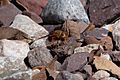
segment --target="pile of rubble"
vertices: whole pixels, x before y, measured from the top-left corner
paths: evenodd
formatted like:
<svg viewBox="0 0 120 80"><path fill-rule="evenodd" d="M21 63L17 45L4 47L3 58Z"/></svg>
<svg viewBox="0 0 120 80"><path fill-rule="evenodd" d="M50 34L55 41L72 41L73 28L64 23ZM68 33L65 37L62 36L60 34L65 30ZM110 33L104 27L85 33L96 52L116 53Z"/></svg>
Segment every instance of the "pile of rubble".
<svg viewBox="0 0 120 80"><path fill-rule="evenodd" d="M119 63L120 63L120 38L119 30L120 32L119 7L120 1L118 0L115 1L113 0L58 0L5 0L0 0L0 80L120 80L120 67Z"/></svg>

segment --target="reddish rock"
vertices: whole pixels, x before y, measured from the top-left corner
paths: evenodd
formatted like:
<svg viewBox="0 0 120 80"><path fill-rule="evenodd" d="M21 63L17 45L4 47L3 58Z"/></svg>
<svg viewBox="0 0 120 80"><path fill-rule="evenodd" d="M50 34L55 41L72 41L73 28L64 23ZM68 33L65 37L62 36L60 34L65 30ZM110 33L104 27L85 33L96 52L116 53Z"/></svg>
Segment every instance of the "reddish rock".
<svg viewBox="0 0 120 80"><path fill-rule="evenodd" d="M47 4L47 0L16 0L23 5L30 11L35 13L39 15L40 14L42 10L45 6Z"/></svg>
<svg viewBox="0 0 120 80"><path fill-rule="evenodd" d="M120 5L120 0L88 0L90 1L88 5L85 7L88 7L87 12L88 10L91 22L98 26L104 25L105 23L109 23L114 20L115 20L118 15L119 18L120 11L120 7L119 9Z"/></svg>
<svg viewBox="0 0 120 80"><path fill-rule="evenodd" d="M89 57L89 53L85 52L80 52L82 53L77 53L72 55L66 59L62 65L61 70L66 70L70 72L74 72L83 70L83 69L87 62L87 58Z"/></svg>
<svg viewBox="0 0 120 80"><path fill-rule="evenodd" d="M112 50L113 49L113 45L111 37L107 36L105 37L103 37L100 41L101 46L102 45L105 50Z"/></svg>
<svg viewBox="0 0 120 80"><path fill-rule="evenodd" d="M13 21L16 15L21 13L21 11L12 4L10 4L0 7L0 18L1 24L2 22L5 26L9 26Z"/></svg>

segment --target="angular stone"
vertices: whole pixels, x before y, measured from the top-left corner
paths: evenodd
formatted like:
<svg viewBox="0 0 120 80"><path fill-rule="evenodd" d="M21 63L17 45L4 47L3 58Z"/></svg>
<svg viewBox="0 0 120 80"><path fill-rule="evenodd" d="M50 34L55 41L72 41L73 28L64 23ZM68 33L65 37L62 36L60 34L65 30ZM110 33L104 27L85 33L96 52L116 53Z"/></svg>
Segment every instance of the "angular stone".
<svg viewBox="0 0 120 80"><path fill-rule="evenodd" d="M89 58L89 53L85 52L87 53L83 52L80 52L82 53L78 53L74 54L67 58L66 59L62 65L61 68L61 70L66 70L70 72L76 72L76 70L80 70L78 71L83 70L83 67L86 65L87 61L88 56Z"/></svg>
<svg viewBox="0 0 120 80"><path fill-rule="evenodd" d="M105 50L112 50L113 49L113 45L112 38L108 36L101 38L99 45L100 44L101 44Z"/></svg>
<svg viewBox="0 0 120 80"><path fill-rule="evenodd" d="M22 13L21 11L12 4L10 4L0 7L0 20L5 26L9 26L13 21L16 15Z"/></svg>
<svg viewBox="0 0 120 80"><path fill-rule="evenodd" d="M45 6L47 4L48 0L17 0L18 2L25 6L28 10L37 14L38 16L40 14L42 10Z"/></svg>
<svg viewBox="0 0 120 80"><path fill-rule="evenodd" d="M100 70L96 72L92 77L96 79L97 80L108 77L111 75L109 73L103 70Z"/></svg>
<svg viewBox="0 0 120 80"><path fill-rule="evenodd" d="M109 54L112 60L112 61L119 62L120 62L120 51L108 51L107 53Z"/></svg>
<svg viewBox="0 0 120 80"><path fill-rule="evenodd" d="M24 15L19 14L17 15L16 16L13 22L10 27L12 27L22 31L32 37L36 39L37 39L46 35L48 35L48 31L47 31L41 26L36 23L28 17Z"/></svg>
<svg viewBox="0 0 120 80"><path fill-rule="evenodd" d="M35 48L30 51L29 52L27 58L28 56L28 61L31 67L40 66L45 66L49 63L50 63L53 58L52 57L52 56L47 48L43 47L37 47L39 48Z"/></svg>
<svg viewBox="0 0 120 80"><path fill-rule="evenodd" d="M86 6L86 4L88 0L80 0L83 6Z"/></svg>
<svg viewBox="0 0 120 80"><path fill-rule="evenodd" d="M93 65L94 63L97 70L102 70L100 69L105 70L106 70L113 74L118 75L116 76L120 77L120 69L116 64L111 61L101 57L95 56L94 55L94 60Z"/></svg>
<svg viewBox="0 0 120 80"><path fill-rule="evenodd" d="M44 38L37 40L33 42L30 46L31 49L38 47L47 47L46 43L46 39L48 38Z"/></svg>
<svg viewBox="0 0 120 80"><path fill-rule="evenodd" d="M113 33L112 31L113 38L116 44L115 44L117 49L119 49L120 51L120 38L119 40L120 36L120 32L119 34L120 28L120 20L118 20L118 22L117 20L113 26Z"/></svg>
<svg viewBox="0 0 120 80"><path fill-rule="evenodd" d="M103 24L109 23L116 19L117 15L119 17L118 13L119 15L120 13L120 7L119 9L120 5L120 1L118 0L90 0L90 3L86 6L89 6L87 12L88 10L91 22L98 26L105 25Z"/></svg>
<svg viewBox="0 0 120 80"><path fill-rule="evenodd" d="M55 80L84 80L82 76L79 74L73 74L67 71L63 71L59 73Z"/></svg>
<svg viewBox="0 0 120 80"><path fill-rule="evenodd" d="M75 48L74 53L82 52L86 52L90 53L91 51L95 49L95 50L99 48L99 45L103 50L103 47L99 44L90 44L88 45L83 47L79 47Z"/></svg>
<svg viewBox="0 0 120 80"><path fill-rule="evenodd" d="M7 79L5 80L10 80L10 78L14 78L11 80L15 80L13 79L17 80L21 79L26 80L30 80L31 72L32 74L31 70L29 70L26 66L24 62L24 58L26 57L28 52L29 52L29 45L27 43L20 41L11 40L7 40L3 39L5 40L0 40L0 78L1 76L2 80Z"/></svg>
<svg viewBox="0 0 120 80"><path fill-rule="evenodd" d="M22 14L27 16L31 18L31 19L37 23L42 23L43 22L41 18L41 17L34 13L29 11L23 11Z"/></svg>
<svg viewBox="0 0 120 80"><path fill-rule="evenodd" d="M21 60L25 60L24 59L27 55L27 54L29 51L29 45L26 43L22 41L14 40L10 40L2 39L4 40L0 40L0 55L2 55L8 57L13 57L15 59L20 58Z"/></svg>
<svg viewBox="0 0 120 80"><path fill-rule="evenodd" d="M91 65L85 65L84 70L88 73L86 74L92 75L92 69Z"/></svg>
<svg viewBox="0 0 120 80"><path fill-rule="evenodd" d="M81 0L49 0L48 3L43 10L41 14L41 16L43 20L43 22L48 23L62 23L66 20L65 19L69 18L67 19L78 20L83 21L87 23L89 23L89 20L87 15L81 2L79 1Z"/></svg>
<svg viewBox="0 0 120 80"><path fill-rule="evenodd" d="M79 40L81 38L80 33L83 33L84 31L88 26L88 24L86 24L86 23L81 21L77 22L70 20L66 20L64 23L62 28L63 30L68 32L70 36L74 37Z"/></svg>
<svg viewBox="0 0 120 80"><path fill-rule="evenodd" d="M86 37L87 36L93 36L98 39L100 39L106 36L107 36L109 31L104 28L96 28L91 31L88 31L84 33Z"/></svg>

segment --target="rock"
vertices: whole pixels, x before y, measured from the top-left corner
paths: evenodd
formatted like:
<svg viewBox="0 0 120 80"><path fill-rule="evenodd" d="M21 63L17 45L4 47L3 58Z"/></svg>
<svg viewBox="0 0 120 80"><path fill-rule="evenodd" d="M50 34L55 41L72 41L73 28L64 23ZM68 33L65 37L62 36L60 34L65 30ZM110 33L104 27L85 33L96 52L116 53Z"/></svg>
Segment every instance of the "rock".
<svg viewBox="0 0 120 80"><path fill-rule="evenodd" d="M47 80L47 76L45 71L41 71L37 69L36 69L32 71L32 80Z"/></svg>
<svg viewBox="0 0 120 80"><path fill-rule="evenodd" d="M30 80L30 77L32 73L31 70L28 69L24 63L24 59L27 55L27 54L29 51L29 45L27 43L20 41L11 40L7 40L3 39L4 40L0 40L0 76L2 79L3 80L5 79L8 80L6 79L10 80L10 78L14 78L11 80L17 79L17 80L21 79L26 80Z"/></svg>
<svg viewBox="0 0 120 80"><path fill-rule="evenodd" d="M63 63L64 60L66 57L72 55L74 53L74 50L77 47L80 46L80 43L78 43L74 37L69 37L65 43L62 43L62 41L61 42L60 41L55 41L55 42L53 42L54 45L51 45L49 44L49 42L47 43L47 45L50 45L50 46L47 47L49 48L52 55L57 55L58 56L58 60L60 63ZM60 42L60 43L59 43Z"/></svg>
<svg viewBox="0 0 120 80"><path fill-rule="evenodd" d="M88 75L92 75L92 67L90 65L86 65L85 64L84 69Z"/></svg>
<svg viewBox="0 0 120 80"><path fill-rule="evenodd" d="M86 4L88 0L80 0L83 6L86 6Z"/></svg>
<svg viewBox="0 0 120 80"><path fill-rule="evenodd" d="M103 47L105 50L112 50L113 49L113 45L112 38L108 36L101 38L100 43Z"/></svg>
<svg viewBox="0 0 120 80"><path fill-rule="evenodd" d="M12 27L22 31L32 37L36 39L37 39L46 35L48 35L48 31L47 31L41 26L36 23L28 17L24 15L19 14L17 15L16 16L13 22L10 27Z"/></svg>
<svg viewBox="0 0 120 80"><path fill-rule="evenodd" d="M49 63L50 63L53 58L52 57L52 56L47 48L43 47L37 47L39 48L35 48L30 51L29 52L27 58L28 56L28 61L31 67L40 66L45 66Z"/></svg>
<svg viewBox="0 0 120 80"><path fill-rule="evenodd" d="M101 45L97 44L90 44L88 45L83 47L79 47L75 48L74 53L83 52L89 52L89 54L92 50L100 48L99 47L99 46L103 49Z"/></svg>
<svg viewBox="0 0 120 80"><path fill-rule="evenodd" d="M116 48L120 50L120 44L119 46L120 42L119 40L120 34L119 32L120 30L119 24L120 26L120 20L118 20L118 22L117 20L113 26L113 33L112 31L113 38L116 44Z"/></svg>
<svg viewBox="0 0 120 80"><path fill-rule="evenodd" d="M22 14L27 16L31 18L31 19L37 23L42 23L43 22L41 18L41 17L34 13L29 11L23 11Z"/></svg>
<svg viewBox="0 0 120 80"><path fill-rule="evenodd" d="M59 25L43 25L44 28L49 32L54 31L56 29L60 29L61 28L61 24L57 24Z"/></svg>
<svg viewBox="0 0 120 80"><path fill-rule="evenodd" d="M47 4L48 0L31 0L33 1L29 0L17 0L18 2L25 6L28 10L37 14L38 16L40 14L42 10L45 6Z"/></svg>
<svg viewBox="0 0 120 80"><path fill-rule="evenodd" d="M87 61L87 57L89 57L89 53L81 52L82 53L78 53L74 54L67 58L65 60L61 67L61 70L66 70L70 72L76 72L77 70L80 71L84 69L82 68L86 65Z"/></svg>
<svg viewBox="0 0 120 80"><path fill-rule="evenodd" d="M0 49L0 55L6 56L7 57L14 58L14 60L18 58L22 59L23 61L24 59L27 55L27 54L29 51L29 45L26 43L22 41L16 41L18 40L14 41L16 40L10 40L2 39L4 40L0 40L0 47L1 51Z"/></svg>
<svg viewBox="0 0 120 80"><path fill-rule="evenodd" d="M0 20L3 24L5 26L9 26L13 21L16 15L22 13L21 11L12 4L10 4L0 7Z"/></svg>
<svg viewBox="0 0 120 80"><path fill-rule="evenodd" d="M73 74L67 71L61 71L58 75L56 79L54 80L84 80L82 76L78 74Z"/></svg>
<svg viewBox="0 0 120 80"><path fill-rule="evenodd" d="M33 42L30 46L31 49L38 47L47 47L46 42L46 38L42 38L42 39L37 40Z"/></svg>
<svg viewBox="0 0 120 80"><path fill-rule="evenodd" d="M100 44L100 39L99 41L96 37L92 36L85 36L84 38L84 42L87 44Z"/></svg>
<svg viewBox="0 0 120 80"><path fill-rule="evenodd" d="M94 60L93 64L94 64L97 70L102 70L100 69L105 70L106 70L115 75L119 76L120 78L120 69L116 64L111 61L101 57L95 56L94 55Z"/></svg>
<svg viewBox="0 0 120 80"><path fill-rule="evenodd" d="M3 22L0 21L0 27L3 26Z"/></svg>
<svg viewBox="0 0 120 80"><path fill-rule="evenodd" d="M109 54L112 60L112 61L116 62L120 62L120 51L109 51L105 53Z"/></svg>
<svg viewBox="0 0 120 80"><path fill-rule="evenodd" d="M97 0L90 0L89 4L87 5L88 7L87 11L90 12L87 14L89 14L91 22L98 26L105 25L103 24L109 23L115 20L117 16L117 14L120 14L120 9L117 7L120 7L119 3L120 5L120 1L118 0L114 1L116 0L103 0L105 1ZM119 18L119 15L118 16Z"/></svg>
<svg viewBox="0 0 120 80"><path fill-rule="evenodd" d="M82 34L89 25L84 22L81 21L77 22L70 20L66 20L63 25L62 29L65 31L67 31L70 36L74 37L78 40L80 40L81 36L80 35L81 32Z"/></svg>
<svg viewBox="0 0 120 80"><path fill-rule="evenodd" d="M92 77L96 79L97 80L108 77L111 75L109 73L103 70L100 70L96 72Z"/></svg>
<svg viewBox="0 0 120 80"><path fill-rule="evenodd" d="M108 34L109 31L104 28L96 28L91 31L88 31L83 34L86 36L93 36L98 39L100 39L109 35Z"/></svg>
<svg viewBox="0 0 120 80"><path fill-rule="evenodd" d="M87 16L82 4L80 1L81 0L49 0L48 3L43 10L41 14L41 16L43 20L43 22L47 23L51 23L49 24L54 23L63 23L65 20L66 19L68 18L74 20L78 20L83 21L87 23L89 23L89 21L88 16Z"/></svg>
<svg viewBox="0 0 120 80"><path fill-rule="evenodd" d="M101 27L109 31L110 32L114 31L113 30L113 25L115 24L108 24Z"/></svg>
<svg viewBox="0 0 120 80"><path fill-rule="evenodd" d="M101 79L102 80L119 80L117 78L113 77L110 77Z"/></svg>
<svg viewBox="0 0 120 80"><path fill-rule="evenodd" d="M19 71L11 75L11 73L7 74L9 75L2 79L3 80L31 80L31 78L32 74L31 76L32 72L31 70L26 70L22 71Z"/></svg>

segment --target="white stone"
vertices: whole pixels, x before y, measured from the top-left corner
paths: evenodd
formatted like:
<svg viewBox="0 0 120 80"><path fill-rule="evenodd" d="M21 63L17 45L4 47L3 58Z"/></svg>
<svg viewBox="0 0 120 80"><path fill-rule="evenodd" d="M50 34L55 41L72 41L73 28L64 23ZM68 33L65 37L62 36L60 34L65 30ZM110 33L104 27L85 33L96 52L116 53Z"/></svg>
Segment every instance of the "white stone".
<svg viewBox="0 0 120 80"><path fill-rule="evenodd" d="M17 40L10 40L2 39L4 40L0 40L0 55L5 55L3 56L10 57L12 59L13 57L13 61L14 60L18 58L20 58L24 59L27 55L27 54L29 51L29 45L25 42Z"/></svg>
<svg viewBox="0 0 120 80"><path fill-rule="evenodd" d="M44 36L47 35L48 35L48 31L43 27L39 25L31 19L28 17L24 15L19 14L17 15L16 15L14 20L12 24L9 26L17 29L18 29L24 32L30 36L31 37L39 38Z"/></svg>
<svg viewBox="0 0 120 80"><path fill-rule="evenodd" d="M109 73L103 70L100 70L96 72L92 77L98 80L104 78L109 77L111 75Z"/></svg>
<svg viewBox="0 0 120 80"><path fill-rule="evenodd" d="M6 79L11 77L15 77L15 79L18 79L17 75L18 76L22 79L22 77L24 77L24 79L27 75L28 79L29 80L31 74L30 73L30 72L24 62L25 57L26 58L29 51L29 47L28 43L22 41L14 40L10 40L2 39L4 40L0 40L0 76L2 79ZM22 75L25 74L26 76Z"/></svg>

